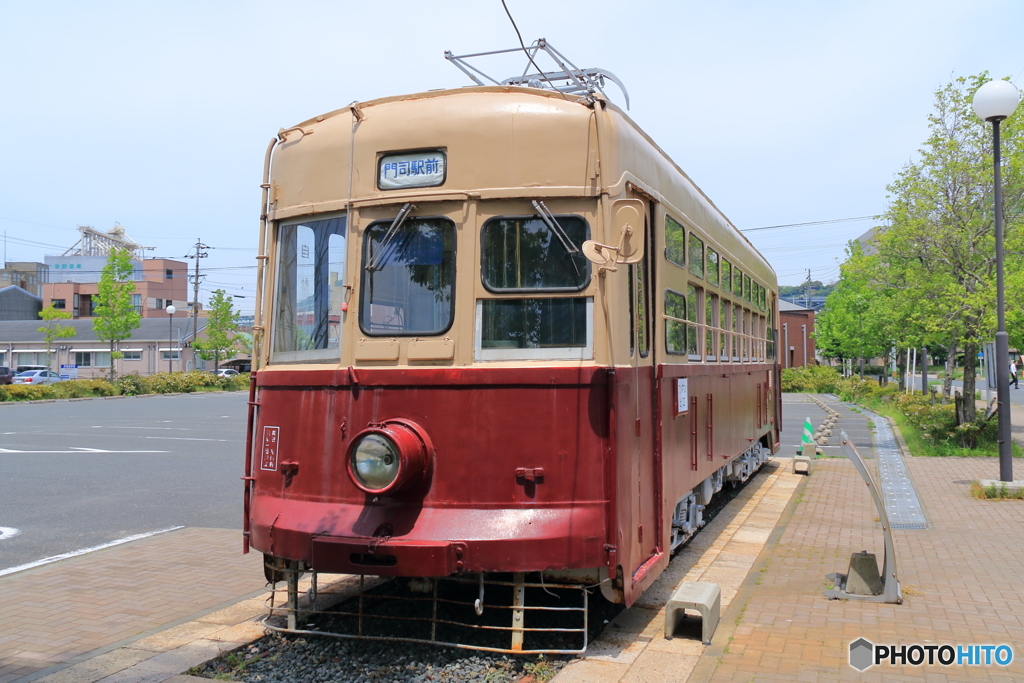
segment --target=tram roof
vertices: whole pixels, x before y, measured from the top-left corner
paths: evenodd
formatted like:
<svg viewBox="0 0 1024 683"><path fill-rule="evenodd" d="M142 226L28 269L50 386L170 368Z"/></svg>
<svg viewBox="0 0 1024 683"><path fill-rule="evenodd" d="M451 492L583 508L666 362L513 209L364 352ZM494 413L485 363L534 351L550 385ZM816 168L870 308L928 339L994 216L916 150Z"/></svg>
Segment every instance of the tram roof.
<svg viewBox="0 0 1024 683"><path fill-rule="evenodd" d="M740 241L734 245L749 253L745 257L755 255L774 276L773 270L764 257L674 160L635 122L620 108L603 98L573 95L544 89L519 86L468 86L459 88L443 89L385 97L361 102L355 101L344 107L311 118L281 131L280 136L288 136L287 143L296 142L301 139L293 135L299 132L318 129L322 124L343 115L354 117L355 122L376 118L372 110L393 105L422 106L426 109L433 109L449 119L446 123L449 129L463 127L457 123L478 119L487 112L501 112L508 109L506 97L478 97L482 95L509 95L547 100L544 113L558 113L565 124L553 127L559 131L557 141L564 149L580 145L590 147L589 122L595 102L601 102L623 123L614 130L621 140L638 135L647 145L638 145L632 140L634 159L643 156L657 158L683 179L687 190L697 194L707 216L704 221L694 220L706 230L712 227L704 224L710 219L718 229L725 228L732 238ZM295 207L281 206L274 212L279 218L304 213L302 205L314 209L313 205L299 201ZM474 99L472 106L464 102L455 108L445 106L433 107L430 102L453 97ZM525 187L543 192L545 184L529 179L515 185L515 191L521 194ZM316 211L342 209L345 201L317 202ZM348 147L350 143L347 125L344 140L335 138L334 151L340 152L339 146ZM386 195L379 193L364 198L356 191L351 199L367 200L379 199L387 202ZM649 188L662 201L667 200L653 182ZM404 147L400 143L390 149L415 149L424 145L414 144ZM587 194L581 181L573 194ZM551 187L552 194L562 194L566 187ZM565 131L576 130L575 139L567 137ZM445 123L436 117L431 123L436 126ZM338 168L346 177L349 170ZM611 168L621 161L615 158ZM619 142L621 154L624 141ZM508 114L521 113L508 110ZM401 195L392 194L396 200ZM307 162L300 165L309 168ZM281 154L280 148L275 157Z"/></svg>

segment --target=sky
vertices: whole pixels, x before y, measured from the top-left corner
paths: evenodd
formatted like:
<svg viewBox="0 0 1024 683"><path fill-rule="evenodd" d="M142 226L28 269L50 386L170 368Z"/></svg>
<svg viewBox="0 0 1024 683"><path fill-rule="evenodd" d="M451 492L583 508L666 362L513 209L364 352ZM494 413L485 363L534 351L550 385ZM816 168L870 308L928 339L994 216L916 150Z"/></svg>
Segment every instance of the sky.
<svg viewBox="0 0 1024 683"><path fill-rule="evenodd" d="M114 1L32 3L0 0L0 228L8 261L39 260L73 246L79 224L106 231L118 223L153 256L182 259L198 238L211 247L201 299L223 287L243 312L252 310L262 166L266 145L279 129L358 100L469 84L469 79L443 58L445 49L461 54L518 46L518 40L499 0L271 1ZM543 37L578 66L607 68L623 81L630 95L630 116L667 152L741 230L879 215L886 209L886 187L925 141L934 92L954 78L986 71L1024 86L1024 50L1019 38L1024 6L1019 0L895 0L854 2L506 0L526 43ZM837 279L846 243L878 223L867 219L745 233L773 265L782 284ZM504 79L516 70L495 60L494 75ZM610 85L610 99L623 105L621 94Z"/></svg>

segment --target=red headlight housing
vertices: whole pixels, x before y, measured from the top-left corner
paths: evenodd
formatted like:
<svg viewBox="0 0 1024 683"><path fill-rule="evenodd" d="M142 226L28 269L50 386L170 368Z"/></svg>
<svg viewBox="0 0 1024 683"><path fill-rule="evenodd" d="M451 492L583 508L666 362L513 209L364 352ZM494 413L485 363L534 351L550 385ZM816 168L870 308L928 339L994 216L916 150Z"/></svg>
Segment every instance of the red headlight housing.
<svg viewBox="0 0 1024 683"><path fill-rule="evenodd" d="M380 495L407 492L416 488L427 478L434 453L432 445L424 430L418 425L408 420L394 419L370 426L353 437L347 452L347 468L350 478L359 489L369 494Z"/></svg>

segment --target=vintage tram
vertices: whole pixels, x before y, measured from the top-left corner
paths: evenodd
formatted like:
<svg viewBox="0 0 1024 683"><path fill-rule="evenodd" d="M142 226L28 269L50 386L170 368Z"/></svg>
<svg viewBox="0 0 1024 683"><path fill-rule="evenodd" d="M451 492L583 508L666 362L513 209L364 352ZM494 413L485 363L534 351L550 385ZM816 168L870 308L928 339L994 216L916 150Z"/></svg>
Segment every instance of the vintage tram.
<svg viewBox="0 0 1024 683"><path fill-rule="evenodd" d="M767 262L669 157L618 108L599 94L573 95L537 87L475 86L359 102L281 131L267 149L259 265L259 292L245 492L245 544L266 555L269 579L294 578L302 571L425 578L538 572L543 580L593 582L610 599L630 606L666 567L672 551L702 526L701 510L724 485L745 480L778 448L781 410L775 347L776 276Z"/></svg>

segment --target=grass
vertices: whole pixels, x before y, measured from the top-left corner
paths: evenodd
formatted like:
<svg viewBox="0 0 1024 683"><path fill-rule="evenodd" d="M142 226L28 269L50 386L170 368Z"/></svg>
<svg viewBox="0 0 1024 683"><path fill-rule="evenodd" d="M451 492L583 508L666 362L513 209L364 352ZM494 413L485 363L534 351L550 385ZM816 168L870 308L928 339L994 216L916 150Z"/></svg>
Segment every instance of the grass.
<svg viewBox="0 0 1024 683"><path fill-rule="evenodd" d="M911 454L916 457L998 457L998 443L983 443L974 449L962 447L953 442L939 443L934 443L922 437L920 430L902 413L879 401L878 405L872 406L873 410L889 418L894 422ZM1013 447L1013 458L1024 458L1024 449L1014 442Z"/></svg>
<svg viewBox="0 0 1024 683"><path fill-rule="evenodd" d="M1000 486L992 485L984 488L978 481L973 481L970 486L970 492L973 497L980 500L1024 500L1024 489L1010 490L1004 482Z"/></svg>
<svg viewBox="0 0 1024 683"><path fill-rule="evenodd" d="M545 659L543 654L540 654L536 662L532 662L524 664L524 672L533 677L536 683L547 683L559 672Z"/></svg>

